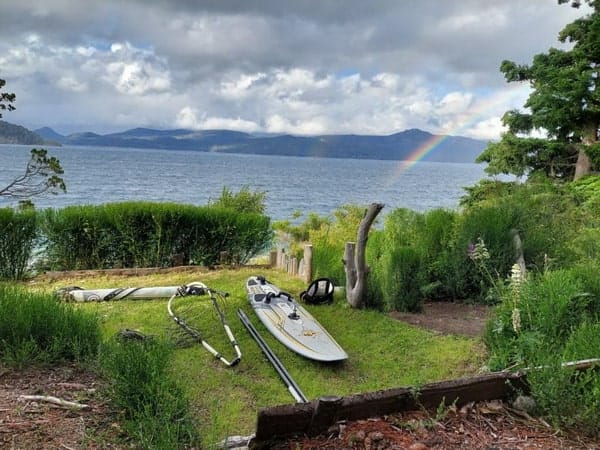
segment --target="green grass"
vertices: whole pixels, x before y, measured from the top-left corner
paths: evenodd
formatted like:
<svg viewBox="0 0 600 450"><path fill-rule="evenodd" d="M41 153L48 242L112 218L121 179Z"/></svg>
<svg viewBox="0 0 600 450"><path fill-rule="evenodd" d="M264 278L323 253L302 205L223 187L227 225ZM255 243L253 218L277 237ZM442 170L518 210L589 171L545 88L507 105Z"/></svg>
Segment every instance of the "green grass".
<svg viewBox="0 0 600 450"><path fill-rule="evenodd" d="M190 274L186 273L124 278L97 277L56 281L46 284L44 288L52 290L69 285L77 285L85 288L180 285L201 281L216 289L229 292L224 312L243 353L240 365L230 368L217 361L198 344L177 348L171 370L192 402L204 444L206 448L229 435L251 434L254 430L258 409L294 401L282 382L238 319L237 309L242 308L272 349L278 356L309 399L314 399L324 395L345 395L401 386L416 386L431 382L473 374L485 361L481 340L477 339L438 335L407 325L379 312L351 309L343 298L338 297L332 305L306 306L346 351L350 359L341 363L329 364L310 361L288 350L271 336L251 310L246 298L245 283L248 276L260 274L296 297L306 286L302 281L277 271L242 269ZM77 307L94 313L100 318L104 335L107 339L122 328L136 329L144 333L174 340L183 335L168 316L165 299L145 301L139 300L84 304ZM204 334L205 339L228 359L233 359L234 352L207 297L198 297L184 316Z"/></svg>
<svg viewBox="0 0 600 450"><path fill-rule="evenodd" d="M16 367L22 367L35 363L56 363L68 361L83 361L94 358L101 339L98 326L98 319L95 315L56 300L49 292L30 292L20 286L0 282L0 362Z"/></svg>
<svg viewBox="0 0 600 450"><path fill-rule="evenodd" d="M192 409L180 383L168 369L172 354L172 345L161 339L148 339L144 341L125 341L121 339L109 339L103 345L99 357L101 368L110 382L107 388L110 398L117 409L125 431L142 449L167 448L194 448L200 439L192 413Z"/></svg>

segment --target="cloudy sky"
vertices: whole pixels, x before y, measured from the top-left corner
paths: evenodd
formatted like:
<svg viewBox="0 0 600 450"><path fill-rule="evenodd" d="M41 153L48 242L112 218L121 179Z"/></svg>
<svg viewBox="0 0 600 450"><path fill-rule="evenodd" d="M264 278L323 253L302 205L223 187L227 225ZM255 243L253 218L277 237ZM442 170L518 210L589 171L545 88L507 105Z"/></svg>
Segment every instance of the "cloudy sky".
<svg viewBox="0 0 600 450"><path fill-rule="evenodd" d="M4 114L4 119L33 129L47 125L62 133L85 131L107 133L136 127L214 129L301 134L389 134L411 128L495 140L501 133L500 117L507 110L521 107L529 92L527 85L507 84L498 68L503 59L528 64L534 55L559 44L556 34L568 23L586 13L586 8L574 9L553 0L21 0L0 0L0 78L7 80L6 90L17 94L16 111Z"/></svg>

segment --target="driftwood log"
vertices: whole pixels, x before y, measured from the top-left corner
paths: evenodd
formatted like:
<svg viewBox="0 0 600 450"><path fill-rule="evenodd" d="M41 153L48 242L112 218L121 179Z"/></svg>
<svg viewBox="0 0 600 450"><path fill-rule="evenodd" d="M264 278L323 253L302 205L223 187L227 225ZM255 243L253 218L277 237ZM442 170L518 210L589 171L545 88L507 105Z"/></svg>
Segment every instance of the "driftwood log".
<svg viewBox="0 0 600 450"><path fill-rule="evenodd" d="M357 242L347 242L346 244L343 262L345 267L346 281L345 289L347 302L354 308L360 308L364 306L364 302L366 290L366 283L369 269L366 263L366 245L370 228L375 219L384 206L382 203L372 203L369 207L360 223L357 235Z"/></svg>

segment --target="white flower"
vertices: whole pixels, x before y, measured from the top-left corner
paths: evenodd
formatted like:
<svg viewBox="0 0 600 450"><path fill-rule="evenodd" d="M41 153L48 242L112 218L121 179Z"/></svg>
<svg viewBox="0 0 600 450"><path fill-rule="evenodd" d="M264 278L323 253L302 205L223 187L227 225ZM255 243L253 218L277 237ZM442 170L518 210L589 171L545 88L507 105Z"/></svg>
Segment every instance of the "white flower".
<svg viewBox="0 0 600 450"><path fill-rule="evenodd" d="M512 321L513 329L517 335L520 331L521 325L520 311L518 308L514 308L512 312Z"/></svg>

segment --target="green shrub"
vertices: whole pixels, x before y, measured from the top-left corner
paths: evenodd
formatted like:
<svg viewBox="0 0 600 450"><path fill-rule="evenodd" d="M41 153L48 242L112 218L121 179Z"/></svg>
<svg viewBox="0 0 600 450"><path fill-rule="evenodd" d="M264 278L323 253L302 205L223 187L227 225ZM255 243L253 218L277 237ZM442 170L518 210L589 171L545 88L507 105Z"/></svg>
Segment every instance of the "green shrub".
<svg viewBox="0 0 600 450"><path fill-rule="evenodd" d="M161 262L156 260L156 256L162 254L161 249L157 247L159 243L157 234L155 215L160 215L163 211L158 205L140 202L128 202L124 203L112 203L104 205L100 208L101 214L105 214L109 220L109 232L114 238L112 242L118 260L111 263L121 267L146 267L159 266Z"/></svg>
<svg viewBox="0 0 600 450"><path fill-rule="evenodd" d="M525 259L530 270L541 271L547 269L550 262L555 269L573 266L583 249L582 246L592 241L584 237L578 248L571 243L579 236L582 229L593 229L599 227L598 210L593 207L595 199L600 199L594 178L567 185L558 184L544 176L534 176L526 183L483 182L471 192L472 195L467 202L466 214L477 208L496 208L498 212L506 211L514 221L512 227L520 233ZM597 243L593 243L593 248L586 253L596 254ZM494 244L490 241L490 253L495 254ZM489 238L482 236L488 245ZM592 230L589 235L595 235Z"/></svg>
<svg viewBox="0 0 600 450"><path fill-rule="evenodd" d="M160 448L190 448L198 445L199 441L189 401L182 386L175 381L169 370L172 354L172 348L166 341L150 339L143 341L122 341L114 339L107 342L102 346L99 361L107 379L110 398L123 416L124 428L129 436L133 437L141 448L149 449Z"/></svg>
<svg viewBox="0 0 600 450"><path fill-rule="evenodd" d="M600 282L598 278L598 266L593 264L583 264L573 268L545 272L522 282L513 281L502 290L502 303L497 306L493 318L488 322L484 335L484 340L491 354L489 365L494 370L510 367L523 367L536 368L529 371L527 379L539 410L555 427L574 427L591 434L599 434L600 426L597 419L600 414L600 375L596 369L577 371L571 367L561 367L561 363L597 357L600 344Z"/></svg>
<svg viewBox="0 0 600 450"><path fill-rule="evenodd" d="M564 347L564 354L563 359L566 361L572 361L595 358L598 358L598 350L600 347L600 322L590 320L586 320L580 324L570 335Z"/></svg>
<svg viewBox="0 0 600 450"><path fill-rule="evenodd" d="M96 316L71 305L60 302L50 294L28 291L20 287L0 283L0 359L6 363L20 367L30 363L52 363L66 361L83 361L96 355L101 339L99 320Z"/></svg>
<svg viewBox="0 0 600 450"><path fill-rule="evenodd" d="M497 294L493 291L495 281L506 279L515 260L515 253L513 245L512 230L517 229L523 212L519 206L506 203L474 207L464 212L458 219L456 223L456 235L452 251L447 257L446 264L452 267L453 280L452 290L458 298L468 298L481 302L490 304L498 301ZM470 259L470 251L480 238L489 252L489 257L485 262L487 270L483 271Z"/></svg>
<svg viewBox="0 0 600 450"><path fill-rule="evenodd" d="M449 263L455 236L455 227L459 214L456 212L444 209L435 209L424 214L417 238L416 244L421 254L423 268L422 285L420 290L424 298L431 300L457 300L457 292L452 288L455 275L455 265Z"/></svg>
<svg viewBox="0 0 600 450"><path fill-rule="evenodd" d="M566 185L567 190L575 195L579 203L583 206L593 203L596 200L600 199L600 178L596 175L589 175Z"/></svg>
<svg viewBox="0 0 600 450"><path fill-rule="evenodd" d="M29 262L33 252L38 234L37 219L36 212L32 209L28 209L17 211L11 208L0 208L0 279L9 280L19 280L23 279L26 273Z"/></svg>
<svg viewBox="0 0 600 450"><path fill-rule="evenodd" d="M573 368L565 368L560 366L555 357L544 355L546 357L536 359L542 369L529 371L527 378L533 398L535 399L538 411L553 425L558 428L575 428L578 432L597 436L600 432L600 423L597 419L600 415L600 375L596 368L578 371Z"/></svg>
<svg viewBox="0 0 600 450"><path fill-rule="evenodd" d="M236 194L227 187L223 187L220 197L215 202L209 202L209 206L220 208L232 209L232 210L243 213L249 213L264 214L266 210L265 200L266 198L266 192L261 191L251 192L248 186L244 186Z"/></svg>
<svg viewBox="0 0 600 450"><path fill-rule="evenodd" d="M315 279L324 277L329 278L337 285L345 286L345 275L344 266L342 262L342 257L344 253L344 248L339 245L323 242L318 246L313 248L313 278Z"/></svg>
<svg viewBox="0 0 600 450"><path fill-rule="evenodd" d="M266 216L254 213L247 213L225 212L220 220L224 220L232 225L228 237L228 241L223 242L223 246L228 256L228 262L236 264L243 264L249 261L253 257L270 248L273 236L273 232L270 226L270 219Z"/></svg>
<svg viewBox="0 0 600 450"><path fill-rule="evenodd" d="M263 250L269 248L273 235L268 217L254 213L241 213L229 208L203 207L167 203L125 202L94 206L78 206L46 211L44 215L43 229L46 240L45 244L48 264L50 268L61 270L125 267L165 267L173 264L174 256L178 255L183 264L200 264L211 265L219 262L223 254L227 255L227 262L244 263Z"/></svg>
<svg viewBox="0 0 600 450"><path fill-rule="evenodd" d="M384 302L386 310L391 310L417 312L422 310L422 298L420 290L421 282L418 277L421 272L421 258L419 252L413 248L404 246L405 247L396 247L385 253L382 259L381 274L380 279Z"/></svg>
<svg viewBox="0 0 600 450"><path fill-rule="evenodd" d="M460 206L468 209L471 207L483 204L483 203L496 201L497 199L510 196L519 186L519 182L508 182L490 179L483 179L473 186L465 187L466 194L460 199Z"/></svg>
<svg viewBox="0 0 600 450"><path fill-rule="evenodd" d="M385 249L385 236L383 230L373 230L367 242L366 257L370 271L367 277L367 286L365 302L365 307L382 311L386 308L384 301L384 297L382 285L383 266L382 259Z"/></svg>
<svg viewBox="0 0 600 450"><path fill-rule="evenodd" d="M417 244L423 216L419 213L401 208L391 212L386 216L383 230L373 232L368 243L367 252L368 262L371 268L368 283L368 304L384 310L420 311L422 300L420 290L425 278L424 269L422 262L422 252Z"/></svg>
<svg viewBox="0 0 600 450"><path fill-rule="evenodd" d="M305 223L301 225L301 229L307 230L309 239L313 246L313 272L315 276L332 278L338 284L343 285L345 281L345 276L343 260L346 242L356 242L358 229L365 212L365 208L357 205L344 205L334 212L332 220L327 220L311 214Z"/></svg>
<svg viewBox="0 0 600 450"><path fill-rule="evenodd" d="M105 209L101 206L83 205L81 206L70 206L60 209L47 209L43 211L40 225L44 240L45 262L49 268L57 270L73 270L111 267L117 256L117 245L115 233L111 231L110 221Z"/></svg>
<svg viewBox="0 0 600 450"><path fill-rule="evenodd" d="M489 321L484 334L484 340L491 354L491 367L497 369L515 365L529 365L541 352L553 355L561 354L573 331L587 321L596 322L600 319L600 298L597 291L598 283L592 274L595 269L582 267L569 270L550 271L521 285L516 296L509 287L504 292L502 303L497 306L493 318ZM518 326L515 326L515 314L518 318ZM589 275L588 281L583 275Z"/></svg>

